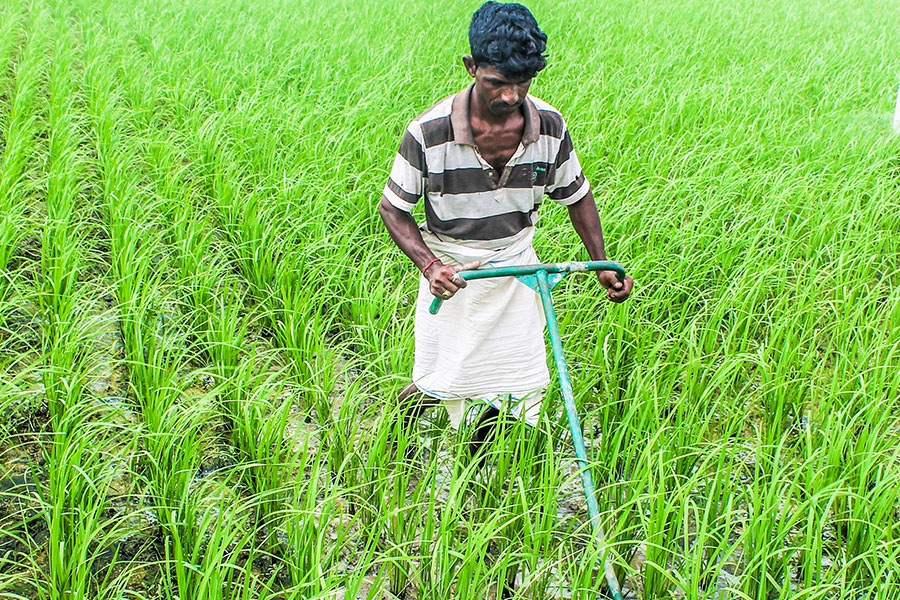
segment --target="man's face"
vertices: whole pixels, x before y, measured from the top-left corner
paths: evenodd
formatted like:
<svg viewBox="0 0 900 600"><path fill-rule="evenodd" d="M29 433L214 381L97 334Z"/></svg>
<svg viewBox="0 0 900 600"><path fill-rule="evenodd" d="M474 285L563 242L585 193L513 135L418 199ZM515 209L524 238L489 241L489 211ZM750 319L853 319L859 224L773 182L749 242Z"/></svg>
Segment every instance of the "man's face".
<svg viewBox="0 0 900 600"><path fill-rule="evenodd" d="M492 66L476 66L471 57L467 56L463 60L468 72L475 80L475 90L481 100L492 114L499 117L507 116L517 111L524 101L532 79L516 79L504 75Z"/></svg>

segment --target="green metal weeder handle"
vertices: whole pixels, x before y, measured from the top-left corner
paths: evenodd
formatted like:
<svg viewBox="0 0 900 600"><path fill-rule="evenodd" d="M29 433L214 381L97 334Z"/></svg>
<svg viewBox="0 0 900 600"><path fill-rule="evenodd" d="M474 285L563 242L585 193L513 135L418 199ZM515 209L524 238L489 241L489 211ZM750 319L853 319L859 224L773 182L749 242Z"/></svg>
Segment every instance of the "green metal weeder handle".
<svg viewBox="0 0 900 600"><path fill-rule="evenodd" d="M551 290L567 273L606 270L613 270L621 282L625 280L625 270L620 264L610 261L592 261L503 267L463 271L459 272L464 279L469 280L493 277L514 276L539 293L541 297L568 421L581 477L589 515L594 535L599 547L605 546L605 537L600 521L600 513L586 451L582 429L576 410L573 391L564 354L558 325L552 301ZM601 565L610 592L614 600L623 600L620 587L612 566L607 560L605 547L601 555ZM431 314L436 314L442 303L441 299L435 298L430 307Z"/></svg>
<svg viewBox="0 0 900 600"><path fill-rule="evenodd" d="M533 275L542 270L548 274L559 274L561 278L565 273L608 270L614 271L621 282L625 280L625 269L617 263L612 261L588 261L586 262L573 262L511 266L461 271L457 273L465 280L471 280L498 277L520 277ZM430 314L437 314L443 302L441 298L435 298L429 309ZM559 280L551 281L551 288Z"/></svg>

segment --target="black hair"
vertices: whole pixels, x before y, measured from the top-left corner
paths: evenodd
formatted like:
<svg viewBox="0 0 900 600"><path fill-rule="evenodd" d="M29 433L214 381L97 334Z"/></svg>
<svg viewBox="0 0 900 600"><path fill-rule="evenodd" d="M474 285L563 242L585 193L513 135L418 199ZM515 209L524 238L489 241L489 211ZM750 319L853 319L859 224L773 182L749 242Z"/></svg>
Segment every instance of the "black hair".
<svg viewBox="0 0 900 600"><path fill-rule="evenodd" d="M469 30L469 39L471 54L477 66L492 66L505 76L520 79L530 79L546 66L546 59L545 55L547 35L540 29L532 13L520 3L500 3L488 0L473 15Z"/></svg>

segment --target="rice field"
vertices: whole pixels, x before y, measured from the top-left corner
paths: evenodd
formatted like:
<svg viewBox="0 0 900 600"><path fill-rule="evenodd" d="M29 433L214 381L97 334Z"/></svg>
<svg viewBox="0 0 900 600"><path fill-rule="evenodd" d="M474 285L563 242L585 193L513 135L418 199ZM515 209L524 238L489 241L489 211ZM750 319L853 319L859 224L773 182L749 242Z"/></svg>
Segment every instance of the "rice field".
<svg viewBox="0 0 900 600"><path fill-rule="evenodd" d="M600 210L610 258L622 263L637 282L629 302L612 306L591 277L569 277L554 293L608 543L593 540L555 381L541 428L504 423L481 463L470 459L439 409L426 413L415 431L401 428L395 397L411 374L416 270L391 242L375 211L402 132L410 119L468 82L461 65L469 17L481 2L415 3L258 0L6 0L0 11L0 599L494 599L504 581L516 581L515 598L596 598L602 589L599 557L607 550L630 599L900 599L900 138L891 127L900 68L898 4L871 0L529 2L549 41L549 63L530 90L563 111ZM535 245L544 262L587 259L562 207L544 205Z"/></svg>

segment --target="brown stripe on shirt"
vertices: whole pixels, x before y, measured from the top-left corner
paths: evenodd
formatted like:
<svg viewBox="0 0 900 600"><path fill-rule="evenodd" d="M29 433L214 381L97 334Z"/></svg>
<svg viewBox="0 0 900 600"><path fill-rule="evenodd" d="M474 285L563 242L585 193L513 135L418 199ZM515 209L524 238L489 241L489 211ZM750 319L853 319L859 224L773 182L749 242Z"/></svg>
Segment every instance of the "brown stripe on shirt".
<svg viewBox="0 0 900 600"><path fill-rule="evenodd" d="M536 186L546 186L548 181L548 176L550 167L549 163L543 162L536 162L516 165L512 167L504 187L513 188L530 188Z"/></svg>
<svg viewBox="0 0 900 600"><path fill-rule="evenodd" d="M497 190L500 186L492 180L484 169L480 167L447 170L441 173L428 173L428 191L442 195L478 193ZM552 172L550 163L539 162L520 164L510 167L510 172L502 187L509 188L526 189L536 186L547 186L549 176Z"/></svg>
<svg viewBox="0 0 900 600"><path fill-rule="evenodd" d="M431 148L454 140L454 138L449 116L438 118L421 123L421 127L426 148Z"/></svg>
<svg viewBox="0 0 900 600"><path fill-rule="evenodd" d="M424 150L419 142L415 139L411 133L407 130L402 137L399 149L399 154L414 168L422 172L425 170L426 166Z"/></svg>
<svg viewBox="0 0 900 600"><path fill-rule="evenodd" d="M387 187L402 200L409 203L414 204L418 201L421 196L417 196L409 193L402 189L393 179L389 178L388 180Z"/></svg>
<svg viewBox="0 0 900 600"><path fill-rule="evenodd" d="M484 169L480 167L473 168L463 168L448 170L441 173L428 173L428 191L439 195L477 193L493 190L497 188Z"/></svg>
<svg viewBox="0 0 900 600"><path fill-rule="evenodd" d="M526 227L533 226L532 215L536 208L526 212L513 212L488 217L476 218L460 218L448 220L440 220L432 209L430 201L426 198L425 209L429 230L439 235L445 235L460 239L485 240L500 239L514 235Z"/></svg>
<svg viewBox="0 0 900 600"><path fill-rule="evenodd" d="M564 122L560 114L544 110L539 110L538 113L540 117L540 135L547 135L557 139L561 138L564 127Z"/></svg>
<svg viewBox="0 0 900 600"><path fill-rule="evenodd" d="M574 149L572 141L568 131L566 131L560 142L560 146L555 161L555 167L558 168L569 159Z"/></svg>
<svg viewBox="0 0 900 600"><path fill-rule="evenodd" d="M554 200L563 199L568 197L575 193L583 184L585 180L583 173L580 173L570 185L555 190L549 194L549 197Z"/></svg>

